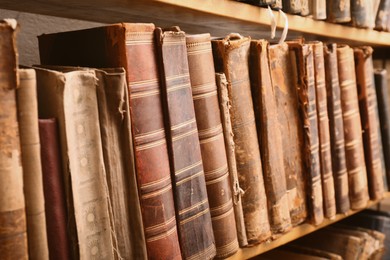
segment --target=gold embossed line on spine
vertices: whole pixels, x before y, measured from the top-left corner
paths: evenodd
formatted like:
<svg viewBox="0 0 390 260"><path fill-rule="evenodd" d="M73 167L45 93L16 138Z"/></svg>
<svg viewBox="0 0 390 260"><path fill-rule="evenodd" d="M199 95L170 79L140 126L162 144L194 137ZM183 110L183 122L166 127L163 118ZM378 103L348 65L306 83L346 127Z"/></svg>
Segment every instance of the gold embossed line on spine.
<svg viewBox="0 0 390 260"><path fill-rule="evenodd" d="M163 32L160 28L156 29L157 42L159 54L158 58L160 66L160 76L162 84L164 108L166 113L166 125L168 129L168 148L172 172L176 206L176 214L178 222L179 237L183 258L188 259L210 259L216 255L216 251L213 232L202 159L194 108L188 64L185 34L177 26Z"/></svg>
<svg viewBox="0 0 390 260"><path fill-rule="evenodd" d="M216 258L225 258L233 254L238 250L238 246L235 217L234 216L232 195L222 126L221 121L221 116L218 103L218 98L213 59L210 38L210 34L200 34L196 35L186 36L188 62L191 84L195 113L199 136L200 145L206 183L207 192L210 206L211 217L217 252Z"/></svg>
<svg viewBox="0 0 390 260"><path fill-rule="evenodd" d="M23 177L19 133L17 115L16 90L18 84L17 67L18 66L16 44L16 20L11 23L7 22L0 22L0 53L2 58L0 68L0 171L1 180L0 185L0 254L3 259L28 259L27 237L26 230L25 203L23 188Z"/></svg>
<svg viewBox="0 0 390 260"><path fill-rule="evenodd" d="M363 134L363 140L368 178L369 190L370 198L374 200L382 198L384 194L384 185L383 178L385 170L379 121L376 91L374 83L372 56L373 51L371 47L362 47L358 48L354 48L354 52L356 71L357 88L358 92L360 112Z"/></svg>
<svg viewBox="0 0 390 260"><path fill-rule="evenodd" d="M351 207L351 209L360 209L366 206L369 199L367 185L367 177L362 138L362 130L359 110L357 89L356 82L354 56L353 51L348 45L339 45L337 49L337 56L339 79L341 104L343 116L346 161L349 181L349 192Z"/></svg>
<svg viewBox="0 0 390 260"><path fill-rule="evenodd" d="M342 115L340 96L340 90L337 57L337 44L330 44L324 47L326 82L329 118L329 128L331 145L332 165L334 182L336 205L337 213L345 213L350 209L348 175L346 166L344 132L344 127Z"/></svg>
<svg viewBox="0 0 390 260"><path fill-rule="evenodd" d="M320 164L324 206L324 216L332 220L335 216L336 212L336 208L334 184L331 156L331 149L329 127L329 122L327 102L327 96L325 82L325 67L323 50L323 46L322 42L314 42L310 44L313 49L314 71L315 76L316 98L319 137L320 149Z"/></svg>
<svg viewBox="0 0 390 260"><path fill-rule="evenodd" d="M244 215L247 238L249 244L254 244L262 242L268 239L271 235L267 209L267 205L260 157L260 153L256 129L254 113L250 88L249 68L248 64L250 45L250 37L243 37L240 35L232 34L221 40L212 40L214 63L216 67L216 71L225 73L228 84L228 93L231 104L231 118L235 148L235 154L239 181L239 185L246 194L242 198L242 203Z"/></svg>
<svg viewBox="0 0 390 260"><path fill-rule="evenodd" d="M287 190L286 179L288 177L285 173L284 162L283 143L281 133L281 128L278 119L278 112L276 103L274 90L271 82L271 78L268 60L268 44L265 40L251 41L250 62L250 70L251 86L257 130L261 154L264 180L264 184L267 196L267 202L271 228L273 234L284 233L291 229L291 223L289 202L294 202L295 198L289 201L289 195L297 194L295 189L289 194ZM273 68L278 58L271 61ZM280 77L286 76L283 73Z"/></svg>

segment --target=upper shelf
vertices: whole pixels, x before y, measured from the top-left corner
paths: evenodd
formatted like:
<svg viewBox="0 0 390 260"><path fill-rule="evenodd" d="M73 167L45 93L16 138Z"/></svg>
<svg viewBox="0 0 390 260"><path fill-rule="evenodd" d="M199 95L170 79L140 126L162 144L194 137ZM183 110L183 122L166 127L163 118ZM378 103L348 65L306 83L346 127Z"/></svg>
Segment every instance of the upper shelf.
<svg viewBox="0 0 390 260"><path fill-rule="evenodd" d="M124 22L152 22L162 27L178 25L185 31L189 33L200 33L209 32L214 36L220 37L232 32L238 32L245 35L249 35L253 38L269 38L270 19L267 9L254 6L230 0L81 0L0 0L0 8L33 13L101 22L105 23ZM310 18L296 15L287 15L289 24L289 38L301 36L311 40L317 39L324 40L341 41L353 45L359 45L366 44L374 46L390 46L390 33L379 32L372 30L354 28L343 25L333 24L321 21L316 21ZM284 26L284 19L274 10L279 34Z"/></svg>

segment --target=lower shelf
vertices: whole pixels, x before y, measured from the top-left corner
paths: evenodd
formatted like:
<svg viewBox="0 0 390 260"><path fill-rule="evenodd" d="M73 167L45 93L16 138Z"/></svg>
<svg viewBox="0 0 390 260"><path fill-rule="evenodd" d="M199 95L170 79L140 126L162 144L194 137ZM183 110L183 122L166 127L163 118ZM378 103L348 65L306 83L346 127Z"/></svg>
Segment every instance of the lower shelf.
<svg viewBox="0 0 390 260"><path fill-rule="evenodd" d="M335 218L331 220L326 218L321 225L316 226L306 223L300 225L295 227L289 232L283 235L275 240L261 244L251 247L246 248L242 248L234 255L227 259L232 260L247 259L255 256L278 247L303 236L334 223L359 212L364 209L359 210L351 210L345 214L337 214ZM378 203L382 200L386 198L390 198L390 192L386 192L383 199L372 201L370 200L365 208L368 208Z"/></svg>

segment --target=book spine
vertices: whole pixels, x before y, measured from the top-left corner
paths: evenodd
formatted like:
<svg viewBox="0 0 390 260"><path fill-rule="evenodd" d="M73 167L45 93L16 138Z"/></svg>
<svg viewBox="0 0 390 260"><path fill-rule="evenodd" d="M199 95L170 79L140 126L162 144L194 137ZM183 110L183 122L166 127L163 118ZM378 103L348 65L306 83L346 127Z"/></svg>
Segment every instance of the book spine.
<svg viewBox="0 0 390 260"><path fill-rule="evenodd" d="M291 221L288 195L294 193L294 190L287 191L286 176L283 159L283 143L281 133L279 129L278 114L274 92L271 81L271 77L268 62L268 43L263 40L251 42L250 63L250 71L251 87L255 116L262 163L265 189L267 198L267 202L271 228L273 234L284 233L291 229ZM296 189L296 186L288 188ZM290 201L295 201L295 197Z"/></svg>
<svg viewBox="0 0 390 260"><path fill-rule="evenodd" d="M351 4L349 0L327 0L327 21L333 23L346 23L351 21L351 13L350 4Z"/></svg>
<svg viewBox="0 0 390 260"><path fill-rule="evenodd" d="M178 235L171 175L165 131L160 84L156 59L156 53L154 32L154 26L150 26L145 30L137 30L133 29L126 32L127 70L127 77L129 89L131 119L135 151L135 159L138 184L148 258L155 259L181 259L181 254Z"/></svg>
<svg viewBox="0 0 390 260"><path fill-rule="evenodd" d="M192 95L188 63L185 34L177 28L163 32L161 28L157 28L156 32L160 69L160 78L162 83L163 97L167 121L166 126L168 133L168 148L172 172L176 206L176 215L178 219L179 237L183 258L188 259L207 259L212 258L216 255L216 251L211 219L204 172Z"/></svg>
<svg viewBox="0 0 390 260"><path fill-rule="evenodd" d="M381 0L379 6L378 12L376 13L375 26L375 30L384 31L389 31L390 29L389 25L390 21L390 0Z"/></svg>
<svg viewBox="0 0 390 260"><path fill-rule="evenodd" d="M349 192L351 209L360 209L366 207L368 200L367 177L362 138L362 131L359 110L354 61L353 50L348 46L342 45L337 47L337 56L340 90L341 105L343 113L345 147L346 161L348 173L349 185Z"/></svg>
<svg viewBox="0 0 390 260"><path fill-rule="evenodd" d="M372 18L377 14L373 14L373 0L358 1L356 0L357 1L352 1L350 2L351 6L351 22L352 26L360 28L373 28L375 19Z"/></svg>
<svg viewBox="0 0 390 260"><path fill-rule="evenodd" d="M0 25L0 53L2 57L0 69L0 169L0 252L1 258L8 259L28 259L28 252L26 226L25 207L25 200L23 190L23 177L19 133L17 115L17 111L16 90L18 82L17 69L17 57L15 33L16 28L3 21Z"/></svg>
<svg viewBox="0 0 390 260"><path fill-rule="evenodd" d="M287 13L293 14L297 14L301 13L301 0L284 0L282 1L283 7L283 11L285 11Z"/></svg>
<svg viewBox="0 0 390 260"><path fill-rule="evenodd" d="M41 148L41 156L42 162L46 162L42 166L43 184L43 188L45 200L46 226L47 227L49 255L51 259L65 260L70 259L70 250L67 232L67 219L65 195L62 169L59 138L57 127L57 121L53 118L49 119L39 119L39 132Z"/></svg>
<svg viewBox="0 0 390 260"><path fill-rule="evenodd" d="M235 154L239 179L239 185L245 192L245 196L242 197L242 201L248 244L254 244L262 242L268 239L271 235L266 203L266 199L258 141L256 130L255 119L250 88L249 67L248 67L250 44L250 38L233 34L222 40L218 40L212 41L213 49L214 63L216 67L216 71L225 73L228 84L228 93L231 104L231 118L235 148Z"/></svg>
<svg viewBox="0 0 390 260"><path fill-rule="evenodd" d="M219 101L219 105L221 113L221 118L224 135L225 147L226 149L227 161L229 169L229 173L233 202L234 213L236 222L237 236L240 247L244 247L248 245L242 204L242 200L243 190L240 188L237 170L237 165L235 155L235 145L233 135L234 137L230 116L230 109L231 105L228 94L228 83L226 79L225 74L221 73L216 73L216 81L218 93Z"/></svg>
<svg viewBox="0 0 390 260"><path fill-rule="evenodd" d="M375 84L377 95L377 99L379 114L381 135L385 166L386 173L386 177L384 181L387 187L387 191L390 181L390 98L388 94L387 74L387 70L376 70L374 74L375 76Z"/></svg>
<svg viewBox="0 0 390 260"><path fill-rule="evenodd" d="M317 110L320 151L320 163L322 183L324 207L324 213L325 217L332 219L335 217L336 209L334 182L332 169L330 136L329 129L329 123L327 103L327 98L325 76L325 68L323 48L322 42L312 42L315 76L316 98Z"/></svg>
<svg viewBox="0 0 390 260"><path fill-rule="evenodd" d="M18 70L20 83L17 90L17 104L19 128L22 157L24 190L26 207L26 212L27 230L29 249L29 259L49 259L47 240L44 199L42 179L42 169L41 165L38 120L38 112L36 86L36 78L34 69L22 69Z"/></svg>
<svg viewBox="0 0 390 260"><path fill-rule="evenodd" d="M380 130L376 91L374 83L374 76L372 60L372 47L361 47L359 48L354 48L355 66L357 87L363 135L363 143L364 147L367 171L370 197L372 199L379 199L383 197L384 193L384 187L383 178L385 171Z"/></svg>
<svg viewBox="0 0 390 260"><path fill-rule="evenodd" d="M326 7L326 0L308 0L311 11L311 14L315 20L324 20L327 18Z"/></svg>
<svg viewBox="0 0 390 260"><path fill-rule="evenodd" d="M344 129L340 99L340 90L338 70L337 59L337 44L330 44L324 47L326 82L326 84L329 117L329 125L331 146L332 164L336 204L337 213L346 213L350 208L349 193L348 178L348 174L346 166L345 150Z"/></svg>
<svg viewBox="0 0 390 260"><path fill-rule="evenodd" d="M271 4L272 9L279 10L281 10L283 7L283 0L276 0L275 3Z"/></svg>
<svg viewBox="0 0 390 260"><path fill-rule="evenodd" d="M311 13L309 2L311 0L300 0L301 2L301 11L300 15L303 16L309 16Z"/></svg>
<svg viewBox="0 0 390 260"><path fill-rule="evenodd" d="M186 36L188 63L195 113L204 170L212 223L217 253L216 257L221 258L225 258L235 253L238 249L238 245L235 219L234 217L233 204L226 152L221 121L221 116L218 104L218 99L214 68L210 38L209 34L196 35Z"/></svg>

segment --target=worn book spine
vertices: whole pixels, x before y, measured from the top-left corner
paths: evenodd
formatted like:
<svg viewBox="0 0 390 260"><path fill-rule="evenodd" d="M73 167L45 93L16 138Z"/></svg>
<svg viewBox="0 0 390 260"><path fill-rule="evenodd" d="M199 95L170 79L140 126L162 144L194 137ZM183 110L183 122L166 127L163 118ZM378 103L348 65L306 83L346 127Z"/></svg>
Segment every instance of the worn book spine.
<svg viewBox="0 0 390 260"><path fill-rule="evenodd" d="M232 193L234 213L236 222L237 236L240 247L244 247L248 245L242 204L242 200L243 190L240 188L237 170L237 165L235 155L235 146L231 121L230 112L231 105L228 94L228 83L226 77L224 73L216 73L216 80L221 116L226 152L231 187Z"/></svg>
<svg viewBox="0 0 390 260"><path fill-rule="evenodd" d="M283 7L283 0L276 0L274 4L271 5L271 8L277 10L281 10Z"/></svg>
<svg viewBox="0 0 390 260"><path fill-rule="evenodd" d="M318 20L324 20L327 18L326 5L326 0L308 0L311 11L310 11L313 18L313 19Z"/></svg>
<svg viewBox="0 0 390 260"><path fill-rule="evenodd" d="M46 224L47 230L49 255L50 259L66 260L70 259L70 250L67 232L67 211L65 197L64 184L60 151L60 147L57 121L53 118L48 119L39 119L39 133L41 149L42 168L43 186L45 201Z"/></svg>
<svg viewBox="0 0 390 260"><path fill-rule="evenodd" d="M68 207L68 221L74 218L75 229L69 228L70 235L72 239L74 254L79 255L80 259L102 258L109 259L114 259L112 234L115 234L111 226L111 219L109 209L109 197L104 166L99 123L96 87L97 81L94 70L77 70L64 73L51 70L36 68L37 78L39 116L45 118L54 116L58 119L61 142L61 150L63 166L63 173L68 174L64 176L67 193L68 206L73 204L73 207Z"/></svg>
<svg viewBox="0 0 390 260"><path fill-rule="evenodd" d="M158 52L158 58L161 83L163 91L163 100L166 116L166 129L168 133L168 150L173 179L176 207L176 215L178 219L178 231L183 258L188 259L210 259L216 255L216 245L215 245L205 178L197 126L192 95L187 54L185 33L178 28L178 26L164 31L160 27L155 30Z"/></svg>
<svg viewBox="0 0 390 260"><path fill-rule="evenodd" d="M303 144L304 150L303 159L305 164L306 172L308 173L306 182L307 182L308 191L307 195L309 208L310 220L313 224L317 225L323 222L324 217L323 202L323 196L321 180L320 155L319 148L318 123L317 116L316 93L313 50L311 45L304 45L292 42L288 44L292 52L292 64L296 64L296 70L295 74L296 80L296 87L298 92L299 108L303 120L304 134Z"/></svg>
<svg viewBox="0 0 390 260"><path fill-rule="evenodd" d="M271 235L267 209L267 204L263 179L260 152L258 143L252 99L250 87L250 82L248 62L250 47L250 38L235 34L231 34L222 40L212 40L214 62L217 72L224 72L228 83L228 93L231 104L231 118L235 148L235 152L239 181L239 185L246 194L242 197L242 201L248 244L256 244L267 240Z"/></svg>
<svg viewBox="0 0 390 260"><path fill-rule="evenodd" d="M283 7L283 11L285 11L287 13L293 14L297 14L301 13L301 0L284 0L282 1Z"/></svg>
<svg viewBox="0 0 390 260"><path fill-rule="evenodd" d="M264 40L260 40L251 42L250 58L249 62L250 66L251 89L259 143L262 162L264 180L264 184L266 192L269 217L272 234L283 233L291 229L291 223L289 203L289 197L294 190L287 191L286 179L289 177L285 172L283 150L283 143L278 120L278 113L273 86L272 86L270 70L268 60L268 42ZM294 203L294 198L290 201ZM295 187L289 187L294 189Z"/></svg>
<svg viewBox="0 0 390 260"><path fill-rule="evenodd" d="M377 96L377 101L378 105L380 126L384 159L385 164L386 176L384 183L387 183L388 187L390 183L390 98L388 95L387 71L383 69L380 70L375 70L374 74L375 78L375 84Z"/></svg>
<svg viewBox="0 0 390 260"><path fill-rule="evenodd" d="M337 44L330 44L324 47L324 48L326 83L327 97L329 117L329 126L331 146L331 155L334 183L336 205L337 213L345 213L350 209L348 175L346 164L345 152L344 129L341 106L338 68L337 59Z"/></svg>
<svg viewBox="0 0 390 260"><path fill-rule="evenodd" d="M362 1L354 0L350 2L351 4L351 25L355 27L362 28L373 28L375 19L372 18L375 17L373 5L373 0L366 0Z"/></svg>
<svg viewBox="0 0 390 260"><path fill-rule="evenodd" d="M349 0L328 0L326 1L327 5L327 21L333 23L346 23L351 21L351 13L350 4L351 4Z"/></svg>
<svg viewBox="0 0 390 260"><path fill-rule="evenodd" d="M371 47L358 47L354 49L356 79L359 102L361 122L363 134L363 143L366 162L369 190L370 198L374 200L382 198L384 194L384 187L383 178L385 171L380 130L376 91L374 83L374 76L372 60L372 53L373 51Z"/></svg>
<svg viewBox="0 0 390 260"><path fill-rule="evenodd" d="M311 0L300 0L301 4L301 11L300 15L303 16L307 16L311 14L311 12L309 2Z"/></svg>
<svg viewBox="0 0 390 260"><path fill-rule="evenodd" d="M297 90L294 77L295 69L297 64L291 64L291 58L290 51L287 44L269 46L268 58L271 76L272 90L275 98L278 121L282 143L283 150L282 155L287 187L288 202L289 206L291 221L294 226L302 222L307 218L305 178L303 140L303 127L302 118L299 111ZM273 139L270 143L272 145Z"/></svg>
<svg viewBox="0 0 390 260"><path fill-rule="evenodd" d="M345 147L346 161L348 173L349 185L349 192L351 209L360 209L365 207L369 199L367 184L367 176L362 139L362 132L358 100L355 71L354 56L352 48L346 45L338 45L337 50L337 56L340 91L341 106L343 114L344 131Z"/></svg>
<svg viewBox="0 0 390 260"><path fill-rule="evenodd" d="M0 254L2 259L28 259L28 252L26 226L25 201L23 190L23 177L21 153L17 113L16 89L18 84L17 66L16 34L17 26L5 21L0 22L0 52L1 56L0 77L0 179Z"/></svg>
<svg viewBox="0 0 390 260"><path fill-rule="evenodd" d="M316 98L318 124L318 128L320 148L320 163L322 183L324 207L324 216L331 219L335 218L336 211L335 192L332 168L330 136L329 129L329 121L327 103L327 98L325 76L325 68L323 46L322 42L314 42L310 44L313 49L314 71L315 76Z"/></svg>
<svg viewBox="0 0 390 260"><path fill-rule="evenodd" d="M375 22L375 30L384 31L389 31L390 29L389 24L390 26L390 0L381 0L379 5L378 12L374 15L376 15Z"/></svg>
<svg viewBox="0 0 390 260"><path fill-rule="evenodd" d="M46 228L45 211L45 203L43 190L41 161L40 152L39 134L38 123L38 113L36 83L35 71L32 69L18 69L20 83L17 90L17 96L18 116L20 139L22 155L24 194L25 192L26 213L29 256L30 259L49 259Z"/></svg>
<svg viewBox="0 0 390 260"><path fill-rule="evenodd" d="M237 239L236 225L233 208L232 194L229 176L229 172L220 113L218 102L218 98L211 44L209 33L194 35L186 36L186 40L188 63L196 120L199 136L200 145L210 209L213 230L217 252L216 257L221 258L225 258L235 253L239 247Z"/></svg>

